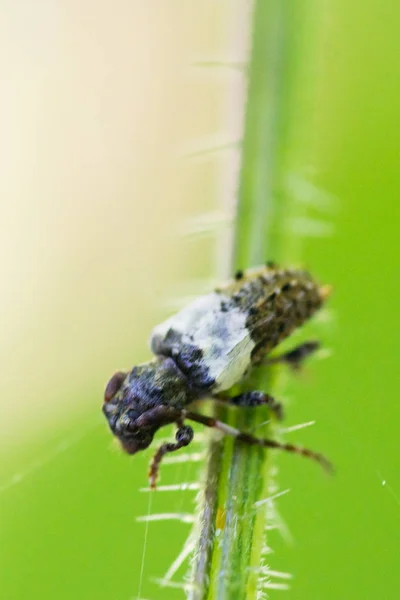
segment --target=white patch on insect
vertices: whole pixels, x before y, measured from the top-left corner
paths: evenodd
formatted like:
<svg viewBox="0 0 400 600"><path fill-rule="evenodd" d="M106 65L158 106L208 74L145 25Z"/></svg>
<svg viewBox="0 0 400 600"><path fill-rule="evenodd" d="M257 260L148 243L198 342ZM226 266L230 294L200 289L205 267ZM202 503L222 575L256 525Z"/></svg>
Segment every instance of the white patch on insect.
<svg viewBox="0 0 400 600"><path fill-rule="evenodd" d="M251 361L251 353L255 345L246 326L247 314L238 308L229 306L227 311L221 311L221 302L230 305L230 297L220 293L212 293L200 297L181 311L153 329L151 341L156 343L164 339L171 328L182 335L182 343L191 344L202 350L204 362L208 368L209 374L216 382L213 388L213 393L228 389L243 377Z"/></svg>

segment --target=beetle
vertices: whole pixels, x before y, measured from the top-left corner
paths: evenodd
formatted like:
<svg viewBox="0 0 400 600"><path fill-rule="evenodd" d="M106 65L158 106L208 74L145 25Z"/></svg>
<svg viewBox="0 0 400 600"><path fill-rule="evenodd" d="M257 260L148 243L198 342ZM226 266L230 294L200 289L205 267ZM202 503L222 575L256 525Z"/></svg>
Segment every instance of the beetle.
<svg viewBox="0 0 400 600"><path fill-rule="evenodd" d="M284 450L314 459L329 471L331 466L324 456L308 449L268 439L258 438L249 433L238 430L214 418L191 411L190 406L195 400L213 398L240 407L268 406L279 420L283 417L282 405L271 396L260 390L248 391L235 395L228 393L233 386L244 381L254 368L266 364L280 362L299 368L303 360L319 347L319 342L307 342L277 357L269 358L269 352L313 315L320 308L330 292L330 286L319 286L307 271L295 269L281 269L272 263L235 274L235 278L211 293L201 296L182 310L154 328L149 342L155 357L152 361L133 367L130 372L116 372L105 388L103 410L111 430L127 453L132 454L149 447L158 428L175 422L177 429L175 443L162 443L152 460L149 471L150 487L155 489L160 464L164 455L189 445L195 432L186 421L194 421L219 430L245 443Z"/></svg>

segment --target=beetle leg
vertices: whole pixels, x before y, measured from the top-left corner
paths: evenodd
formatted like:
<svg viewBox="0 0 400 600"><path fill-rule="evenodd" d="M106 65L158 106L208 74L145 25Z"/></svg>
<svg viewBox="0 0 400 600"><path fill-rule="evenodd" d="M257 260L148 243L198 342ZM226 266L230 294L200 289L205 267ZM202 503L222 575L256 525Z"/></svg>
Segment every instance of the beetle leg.
<svg viewBox="0 0 400 600"><path fill-rule="evenodd" d="M309 341L303 343L291 350L275 357L267 358L263 361L263 364L266 365L278 363L285 363L289 365L292 369L296 370L300 369L304 360L313 353L320 348L320 342L316 341Z"/></svg>
<svg viewBox="0 0 400 600"><path fill-rule="evenodd" d="M179 421L181 417L181 410L165 404L160 404L151 409L144 412L141 416L136 419L135 424L136 428L142 428L154 426L158 427Z"/></svg>
<svg viewBox="0 0 400 600"><path fill-rule="evenodd" d="M159 471L160 464L165 454L175 451L185 446L189 445L193 438L194 433L192 427L183 424L183 420L177 421L178 428L176 435L176 443L165 443L161 445L154 456L150 465L149 476L150 488L155 490Z"/></svg>
<svg viewBox="0 0 400 600"><path fill-rule="evenodd" d="M243 407L253 407L263 405L267 405L268 407L278 420L283 420L283 405L268 394L261 391L248 391L232 397L221 395L215 395L213 397L227 404Z"/></svg>
<svg viewBox="0 0 400 600"><path fill-rule="evenodd" d="M184 411L186 418L201 423L206 426L217 428L225 434L232 436L246 444L278 449L297 454L310 458L319 463L327 472L333 472L333 468L330 462L321 454L308 449L296 446L292 444L281 443L276 441L262 438L258 438L248 433L243 432L224 423L214 418L190 412Z"/></svg>

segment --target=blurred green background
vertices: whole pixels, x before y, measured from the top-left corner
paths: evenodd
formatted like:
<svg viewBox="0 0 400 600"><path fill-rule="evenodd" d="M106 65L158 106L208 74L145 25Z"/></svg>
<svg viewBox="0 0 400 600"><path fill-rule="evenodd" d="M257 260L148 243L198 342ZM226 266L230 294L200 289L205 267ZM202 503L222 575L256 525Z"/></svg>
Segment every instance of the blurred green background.
<svg viewBox="0 0 400 600"><path fill-rule="evenodd" d="M1 526L1 597L10 600L33 598L133 600L137 596L144 549L142 599L183 598L182 590L160 589L151 578L163 577L185 542L190 526L176 521L151 522L145 544L145 525L135 518L148 513L194 512L194 492L157 493L152 500L138 489L146 485L146 470L151 451L130 459L115 449L100 410L104 384L114 370L148 359L147 339L151 326L170 312L174 300L205 291L226 267L229 229L221 217L232 209L237 153L234 149L185 160L177 155L238 139L244 78L238 69L189 68L195 60L245 60L248 2L99 3L86 2L36 6L5 4L1 26L5 79L2 116L2 321L1 352L3 375L1 432L3 455L0 484ZM289 439L325 452L337 466L337 476L327 479L312 465L290 456L279 456L281 489L292 489L277 505L290 533L271 531L267 542L275 552L268 557L271 568L294 574L290 592L270 591L270 598L283 594L292 599L396 599L399 595L397 557L400 526L400 455L398 451L397 348L399 273L398 225L400 81L400 11L391 3L339 3L305 3L307 19L301 26L303 43L308 26L313 39L296 66L287 136L287 168L291 191L298 199L286 221L289 242L283 256L285 262L304 263L322 280L335 288L327 313L308 328L333 352L329 359L311 362L299 377L287 379L288 426L316 419L317 425L291 434ZM199 465L183 464L163 468L162 484L197 481ZM179 235L197 228L202 221L222 225L197 237Z"/></svg>

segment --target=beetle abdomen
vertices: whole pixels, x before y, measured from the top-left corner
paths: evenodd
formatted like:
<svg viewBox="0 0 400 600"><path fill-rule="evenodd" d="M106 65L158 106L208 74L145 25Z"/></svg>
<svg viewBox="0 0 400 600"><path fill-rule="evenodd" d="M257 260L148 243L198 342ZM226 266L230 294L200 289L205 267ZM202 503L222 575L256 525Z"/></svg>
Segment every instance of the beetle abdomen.
<svg viewBox="0 0 400 600"><path fill-rule="evenodd" d="M279 343L311 317L321 306L329 291L328 286L320 287L308 272L294 269L279 269L272 267L261 267L250 271L218 291L225 295L229 295L233 304L247 314L246 326L255 345L252 354L252 362L257 363Z"/></svg>

